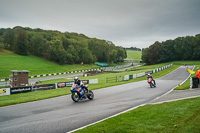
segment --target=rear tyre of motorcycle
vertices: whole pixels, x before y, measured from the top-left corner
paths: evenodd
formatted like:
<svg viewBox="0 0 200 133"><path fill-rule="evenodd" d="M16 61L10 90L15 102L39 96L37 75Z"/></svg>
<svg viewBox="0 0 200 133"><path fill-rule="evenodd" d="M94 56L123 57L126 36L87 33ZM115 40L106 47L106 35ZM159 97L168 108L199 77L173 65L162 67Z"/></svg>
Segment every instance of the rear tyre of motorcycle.
<svg viewBox="0 0 200 133"><path fill-rule="evenodd" d="M76 93L76 96L75 93L72 93L71 97L74 102L78 102L80 99L79 95Z"/></svg>
<svg viewBox="0 0 200 133"><path fill-rule="evenodd" d="M87 96L89 100L93 100L94 96L93 92L92 92L90 89L87 95Z"/></svg>

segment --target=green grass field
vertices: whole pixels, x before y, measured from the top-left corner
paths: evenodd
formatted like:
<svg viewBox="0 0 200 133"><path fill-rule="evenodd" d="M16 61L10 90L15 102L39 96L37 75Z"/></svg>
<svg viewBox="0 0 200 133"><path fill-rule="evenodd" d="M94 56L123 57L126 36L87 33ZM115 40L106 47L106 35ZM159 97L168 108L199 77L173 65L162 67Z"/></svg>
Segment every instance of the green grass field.
<svg viewBox="0 0 200 133"><path fill-rule="evenodd" d="M129 60L138 61L142 61L141 56L142 56L142 52L140 51L127 50L126 53L127 51L127 58L125 59Z"/></svg>
<svg viewBox="0 0 200 133"><path fill-rule="evenodd" d="M30 71L29 76L33 76L37 75L46 74L56 73L73 71L77 70L81 70L95 68L100 68L96 65L90 65L86 64L80 65L81 64L65 65L59 65L55 63L47 61L43 59L33 56L24 56L18 55L12 54L14 55L0 55L0 79L7 78L9 78L10 73L11 74L10 70L28 70Z"/></svg>
<svg viewBox="0 0 200 133"><path fill-rule="evenodd" d="M199 133L200 129L200 105L200 98L195 98L193 99L181 100L179 101L154 105L149 105L143 106L138 108L109 119L88 127L81 130L76 131L75 133L133 133L131 132L138 133Z"/></svg>

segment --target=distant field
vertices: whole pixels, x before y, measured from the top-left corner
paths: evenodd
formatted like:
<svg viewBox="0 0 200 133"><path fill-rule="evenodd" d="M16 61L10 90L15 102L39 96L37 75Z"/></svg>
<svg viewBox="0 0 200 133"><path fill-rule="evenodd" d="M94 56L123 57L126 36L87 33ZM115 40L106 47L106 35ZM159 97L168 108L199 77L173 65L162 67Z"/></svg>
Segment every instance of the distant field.
<svg viewBox="0 0 200 133"><path fill-rule="evenodd" d="M11 55L1 54L0 54L0 79L4 78L8 78L10 74L10 70L28 70L30 71L29 75L32 76L38 75L41 74L56 73L72 71L79 70L89 69L94 68L98 68L98 66L96 65L90 65L86 64L80 65L81 64L67 65L59 65L55 63L47 61L43 59L33 56L24 56L12 54Z"/></svg>
<svg viewBox="0 0 200 133"><path fill-rule="evenodd" d="M141 56L142 56L142 52L140 51L127 50L127 58L125 59L129 60L140 61L142 61Z"/></svg>

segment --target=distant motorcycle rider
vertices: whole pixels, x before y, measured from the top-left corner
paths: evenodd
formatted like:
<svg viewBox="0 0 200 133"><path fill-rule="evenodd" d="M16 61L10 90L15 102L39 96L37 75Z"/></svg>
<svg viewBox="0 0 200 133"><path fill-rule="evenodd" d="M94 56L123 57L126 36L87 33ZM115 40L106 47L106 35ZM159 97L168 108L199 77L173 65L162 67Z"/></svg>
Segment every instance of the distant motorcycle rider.
<svg viewBox="0 0 200 133"><path fill-rule="evenodd" d="M149 73L148 72L147 81L150 77L154 83L154 85L156 85L155 81L153 77L154 76L149 75L151 74Z"/></svg>

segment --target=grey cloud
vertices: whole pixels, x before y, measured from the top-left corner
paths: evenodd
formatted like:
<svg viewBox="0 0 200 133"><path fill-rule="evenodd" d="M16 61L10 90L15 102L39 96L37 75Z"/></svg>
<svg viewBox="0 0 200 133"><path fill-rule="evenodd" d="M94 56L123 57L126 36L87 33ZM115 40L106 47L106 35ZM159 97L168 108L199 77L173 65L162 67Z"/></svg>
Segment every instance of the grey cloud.
<svg viewBox="0 0 200 133"><path fill-rule="evenodd" d="M0 0L0 28L13 27L19 25L27 27L57 30L64 32L66 31L82 33L90 37L94 37L111 41L118 45L126 47L134 46L142 48L143 47L147 47L156 41L164 41L168 39L173 39L180 36L194 35L200 32L200 12L199 8L200 2L199 0L166 0L100 0L50 0L11 0Z"/></svg>

